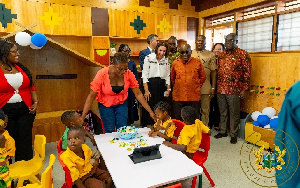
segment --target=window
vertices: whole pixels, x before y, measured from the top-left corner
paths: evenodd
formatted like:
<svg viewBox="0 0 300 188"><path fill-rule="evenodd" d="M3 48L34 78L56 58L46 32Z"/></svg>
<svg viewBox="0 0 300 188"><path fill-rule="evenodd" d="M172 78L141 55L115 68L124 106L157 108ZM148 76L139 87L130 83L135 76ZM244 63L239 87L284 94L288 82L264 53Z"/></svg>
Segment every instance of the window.
<svg viewBox="0 0 300 188"><path fill-rule="evenodd" d="M294 13L279 15L278 24L278 34L277 51L296 50L300 50L300 12L296 12Z"/></svg>
<svg viewBox="0 0 300 188"><path fill-rule="evenodd" d="M273 20L273 16L269 17L268 17L256 20L249 21L243 22L239 22L237 27L238 41L238 46L243 49L249 52L271 52L272 46L272 40Z"/></svg>

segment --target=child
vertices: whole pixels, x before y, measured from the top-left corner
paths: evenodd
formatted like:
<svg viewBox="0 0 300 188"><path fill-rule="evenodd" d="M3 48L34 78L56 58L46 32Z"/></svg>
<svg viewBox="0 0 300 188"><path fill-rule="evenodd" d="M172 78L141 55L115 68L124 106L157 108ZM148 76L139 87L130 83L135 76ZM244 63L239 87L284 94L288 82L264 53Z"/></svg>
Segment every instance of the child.
<svg viewBox="0 0 300 188"><path fill-rule="evenodd" d="M7 130L5 130L5 129L7 125L8 120L8 116L4 114L4 111L0 109L0 134L4 136L6 140L5 144L5 148L7 153L7 165L9 164L8 161L11 160L10 158L15 156L15 141L9 134Z"/></svg>
<svg viewBox="0 0 300 188"><path fill-rule="evenodd" d="M11 186L12 178L11 178L9 173L9 169L7 165L8 159L7 161L8 156L7 151L5 147L6 143L6 140L4 136L2 135L0 135L0 187L3 188L1 187L11 188ZM4 123L4 122L1 118L0 120L0 125L3 125Z"/></svg>
<svg viewBox="0 0 300 188"><path fill-rule="evenodd" d="M206 126L198 119L196 118L198 117L197 112L193 107L189 106L186 106L182 108L181 112L181 116L183 120L186 125L184 127L181 131L177 141L177 144L173 144L164 140L163 144L176 150L181 151L188 157L192 159L195 152L196 152L200 145L202 137L202 132L210 135L211 133L210 129Z"/></svg>
<svg viewBox="0 0 300 188"><path fill-rule="evenodd" d="M67 111L63 113L61 117L61 120L64 125L66 125L66 129L62 137L62 149L65 150L67 149L67 133L70 128L74 126L82 126L84 122L83 121L83 117L82 119L81 115L74 111ZM89 137L94 146L96 146L96 143L93 136L87 131L89 130L85 130L85 135Z"/></svg>
<svg viewBox="0 0 300 188"><path fill-rule="evenodd" d="M155 115L158 117L158 121L153 125L155 126L147 126L152 130L148 133L150 137L158 136L163 138L167 141L171 141L173 137L176 127L175 123L174 123L169 115L169 104L165 102L161 101L155 105L154 110Z"/></svg>
<svg viewBox="0 0 300 188"><path fill-rule="evenodd" d="M80 126L75 126L70 128L67 134L67 139L68 147L66 151L60 155L61 159L65 165L69 168L73 184L79 188L92 187L103 188L101 187L107 188L106 187L110 188L112 185L112 179L107 171L98 168L99 163L98 160L91 160L92 151L85 143L84 145L85 139L85 133L84 129Z"/></svg>

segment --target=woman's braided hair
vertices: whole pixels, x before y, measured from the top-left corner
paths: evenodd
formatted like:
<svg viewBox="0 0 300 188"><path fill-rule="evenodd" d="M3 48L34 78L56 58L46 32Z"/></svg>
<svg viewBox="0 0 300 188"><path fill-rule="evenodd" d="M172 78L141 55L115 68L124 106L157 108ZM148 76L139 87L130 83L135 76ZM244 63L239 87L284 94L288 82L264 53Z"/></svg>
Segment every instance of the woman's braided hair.
<svg viewBox="0 0 300 188"><path fill-rule="evenodd" d="M8 40L4 39L0 39L0 60L12 69L11 65L8 62L8 57L7 59L9 52L10 54L10 49L15 45L14 43ZM33 83L32 76L30 72L27 67L22 64L18 62L18 63L15 64L17 65L25 72L28 77L30 81L30 85L34 84Z"/></svg>

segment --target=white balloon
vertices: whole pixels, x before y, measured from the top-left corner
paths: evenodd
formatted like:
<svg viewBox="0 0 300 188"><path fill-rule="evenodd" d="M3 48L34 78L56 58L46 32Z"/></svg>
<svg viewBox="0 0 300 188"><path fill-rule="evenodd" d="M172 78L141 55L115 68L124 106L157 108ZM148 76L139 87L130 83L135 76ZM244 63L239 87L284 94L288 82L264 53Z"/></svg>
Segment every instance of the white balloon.
<svg viewBox="0 0 300 188"><path fill-rule="evenodd" d="M270 128L270 124L268 124L263 127L265 128Z"/></svg>
<svg viewBox="0 0 300 188"><path fill-rule="evenodd" d="M274 108L270 107L267 107L263 109L262 112L263 115L266 115L270 118L272 118L274 115L275 117L276 111Z"/></svg>
<svg viewBox="0 0 300 188"><path fill-rule="evenodd" d="M258 116L261 115L262 115L262 113L258 111L256 111L251 114L251 118L255 121L257 121Z"/></svg>
<svg viewBox="0 0 300 188"><path fill-rule="evenodd" d="M30 43L30 47L33 49L41 49L42 47L35 46L33 43Z"/></svg>
<svg viewBox="0 0 300 188"><path fill-rule="evenodd" d="M274 119L279 117L277 116L273 116L273 117L269 119Z"/></svg>
<svg viewBox="0 0 300 188"><path fill-rule="evenodd" d="M31 37L28 33L24 32L20 32L15 35L15 39L16 43L17 43L22 46L26 46L30 45L31 41Z"/></svg>

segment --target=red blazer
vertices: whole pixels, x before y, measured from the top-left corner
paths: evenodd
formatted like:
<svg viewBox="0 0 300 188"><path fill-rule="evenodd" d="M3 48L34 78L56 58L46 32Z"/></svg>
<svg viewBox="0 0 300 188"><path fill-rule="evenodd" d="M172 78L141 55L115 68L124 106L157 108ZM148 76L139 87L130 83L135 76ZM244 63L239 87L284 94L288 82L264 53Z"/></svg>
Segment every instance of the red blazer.
<svg viewBox="0 0 300 188"><path fill-rule="evenodd" d="M19 89L19 93L21 97L24 102L28 107L29 108L32 104L31 95L30 91L34 91L37 89L32 85L31 87L30 82L30 81L27 75L19 66L15 65L14 65L17 70L22 73L23 78L23 82ZM15 89L8 83L1 69L0 70L0 108L2 108L9 100L14 94L15 93Z"/></svg>

